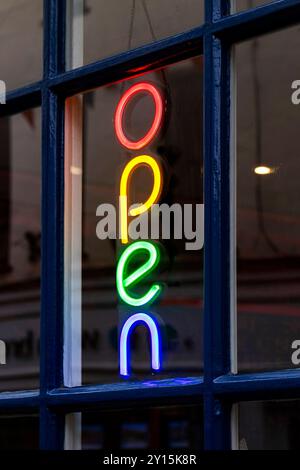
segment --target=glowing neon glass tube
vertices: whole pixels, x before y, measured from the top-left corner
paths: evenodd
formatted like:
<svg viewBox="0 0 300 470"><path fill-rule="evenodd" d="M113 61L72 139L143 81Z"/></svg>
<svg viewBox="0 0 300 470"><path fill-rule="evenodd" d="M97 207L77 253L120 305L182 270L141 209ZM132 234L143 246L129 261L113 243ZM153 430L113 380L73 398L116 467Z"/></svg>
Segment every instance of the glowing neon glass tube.
<svg viewBox="0 0 300 470"><path fill-rule="evenodd" d="M152 171L153 175L153 186L152 191L147 201L139 206L140 207L132 208L129 212L129 216L138 216L148 211L151 207L158 200L161 193L162 185L162 176L160 166L154 158L148 155L142 155L134 158L128 162L123 171L120 183L120 198L119 202L120 206L120 222L121 242L124 244L128 244L128 190L131 177L134 171L141 166L149 167Z"/></svg>
<svg viewBox="0 0 300 470"><path fill-rule="evenodd" d="M161 367L161 340L158 326L152 317L147 314L143 313L136 313L127 319L122 328L120 336L119 354L120 368L120 374L123 376L129 376L130 356L129 358L130 343L130 336L134 328L140 324L144 324L148 328L150 332L151 346L151 365L152 369L158 371Z"/></svg>
<svg viewBox="0 0 300 470"><path fill-rule="evenodd" d="M164 109L162 96L155 86L146 82L141 82L130 87L121 98L116 109L114 122L116 135L121 145L131 150L139 150L145 147L153 140L161 126L162 122ZM155 107L155 115L151 127L144 137L136 141L130 140L125 134L123 127L124 114L128 104L138 93L147 93L151 95L154 101Z"/></svg>
<svg viewBox="0 0 300 470"><path fill-rule="evenodd" d="M116 281L118 293L123 302L131 306L138 307L153 303L162 290L162 285L158 284L153 284L145 294L139 297L134 297L128 292L128 288L134 285L138 282L142 280L153 271L160 261L160 252L158 246L152 243L145 241L137 241L126 248L120 257L118 263L117 268ZM126 278L126 272L129 261L143 251L149 254L148 260L131 274Z"/></svg>
<svg viewBox="0 0 300 470"><path fill-rule="evenodd" d="M164 109L163 98L155 86L146 82L140 82L130 87L121 98L116 109L114 122L116 135L121 145L131 150L139 150L147 146L157 134L162 124ZM120 221L121 243L128 244L128 217L141 215L149 210L158 200L162 189L162 175L160 167L156 160L148 155L141 155L132 159L125 167L122 174L120 184ZM118 294L125 304L135 307L139 307L153 302L161 292L162 288L161 284L153 284L143 296L133 296L129 289L150 274L158 264L160 259L160 252L158 246L146 241L138 241L128 246L121 255L118 262L116 277ZM129 355L130 345L130 336L133 329L142 323L149 329L151 338L151 362L153 370L160 370L161 342L158 325L150 315L143 313L136 313L127 319L121 330L119 347L120 355L120 374L128 377L130 361ZM155 105L155 113L151 127L143 137L135 141L128 138L124 131L124 118L127 106L139 93L146 93L151 95ZM153 172L153 184L152 191L146 202L128 211L128 197L130 180L133 172L141 166L148 166ZM141 252L147 252L148 258L143 264L128 275L127 270L130 261Z"/></svg>

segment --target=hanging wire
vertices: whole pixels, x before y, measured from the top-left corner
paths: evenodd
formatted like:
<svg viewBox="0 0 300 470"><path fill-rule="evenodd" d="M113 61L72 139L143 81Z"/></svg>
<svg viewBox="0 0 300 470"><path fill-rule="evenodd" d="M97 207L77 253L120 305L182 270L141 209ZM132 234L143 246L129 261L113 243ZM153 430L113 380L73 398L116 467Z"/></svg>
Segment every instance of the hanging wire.
<svg viewBox="0 0 300 470"><path fill-rule="evenodd" d="M135 16L136 12L136 0L132 0L132 3L130 15L129 29L128 38L128 43L127 48L129 51L132 47L133 32ZM153 26L148 8L145 0L141 0L142 5L145 15L149 28L151 36L153 41L157 41L157 39ZM160 71L165 86L168 90L168 81L167 79L165 70ZM122 95L124 91L125 85L125 81L123 81L121 85L120 94Z"/></svg>
<svg viewBox="0 0 300 470"><path fill-rule="evenodd" d="M136 7L136 0L132 0L132 4L130 14L129 31L128 35L128 39L127 50L130 50L132 46L133 30L134 22ZM121 84L120 92L120 96L123 94L125 86L125 81L123 80Z"/></svg>
<svg viewBox="0 0 300 470"><path fill-rule="evenodd" d="M157 38L155 34L151 19L146 3L146 0L142 0L142 4L145 14L149 27L149 28L153 41L157 41ZM162 68L161 73L162 77L165 85L168 90L168 83L165 70L163 69Z"/></svg>

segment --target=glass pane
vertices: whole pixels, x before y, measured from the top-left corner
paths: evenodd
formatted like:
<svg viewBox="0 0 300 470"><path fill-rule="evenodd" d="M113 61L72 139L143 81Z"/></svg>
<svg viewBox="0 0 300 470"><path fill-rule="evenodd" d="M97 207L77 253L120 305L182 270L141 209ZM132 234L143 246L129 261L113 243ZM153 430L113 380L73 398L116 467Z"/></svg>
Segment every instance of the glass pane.
<svg viewBox="0 0 300 470"><path fill-rule="evenodd" d="M113 382L119 379L119 363L130 362L133 368L132 377L142 379L169 376L188 376L201 373L202 367L202 340L201 333L202 311L203 255L202 85L203 73L201 57L178 63L134 79L104 87L66 101L66 218L67 222L66 231L66 286L71 297L66 308L66 342L65 377L66 383L74 383L66 378L80 361L80 337L82 342L83 383ZM138 150L128 150L121 145L115 134L116 110L127 92L131 93L140 83L158 91L164 102L164 125L150 144ZM155 189L160 174L160 196L157 191L157 204L164 204L167 211L164 227L167 231L151 237L152 224L148 234L141 233L141 239L149 240L140 252L140 240L129 239L129 243L120 240L120 227L118 221L120 188L129 167L138 156L142 159L141 165L137 164L127 185L129 205L146 200ZM140 96L134 95L123 117L128 128L128 135L145 137L160 104L155 105L151 94L142 90ZM127 269L134 270L134 264L143 265L149 257L148 246L158 250L153 256L155 267L151 278L147 275L146 283L140 279L136 286L126 291L130 298L121 292L122 282L116 283L116 271L122 255L133 247L132 263ZM108 231L110 238L101 239L101 221L105 221L103 204L112 204L118 231L111 224ZM147 293L159 281L159 296L154 300L134 304L140 287ZM137 327L130 337L125 332L134 314L147 314L144 326ZM149 352L151 338L152 360L159 355L163 370L155 376L151 370ZM169 208L176 203L179 208L173 228L168 216ZM194 229L192 247L187 245L187 229ZM81 162L80 130L83 114L83 157ZM181 228L185 213L184 228L178 239L174 239L176 230ZM153 180L151 165L160 169ZM130 340L130 344L122 343L121 332ZM127 224L122 211L125 228L134 221L131 217ZM126 349L132 353L131 361L127 361ZM77 382L81 380L81 372L76 368ZM145 154L149 156L150 164L143 160ZM80 315L82 303L82 336ZM162 238L171 229L168 239ZM81 216L83 231L80 239ZM148 236L153 240L159 240L152 245ZM152 370L160 369L152 364ZM80 287L82 282L82 300ZM156 341L160 342L160 350Z"/></svg>
<svg viewBox="0 0 300 470"><path fill-rule="evenodd" d="M129 50L184 31L197 27L203 22L204 12L204 0L109 0L69 0L68 18L69 26L67 45L67 56L69 60L67 68L77 67L124 51Z"/></svg>
<svg viewBox="0 0 300 470"><path fill-rule="evenodd" d="M272 3L278 0L231 0L232 10L234 12L240 12L240 11L253 8Z"/></svg>
<svg viewBox="0 0 300 470"><path fill-rule="evenodd" d="M203 413L202 406L173 406L171 407L155 407L143 409L131 409L124 411L90 412L83 413L81 417L81 447L83 450L116 449L168 449L181 448L197 450L203 449ZM77 429L73 426L73 433Z"/></svg>
<svg viewBox="0 0 300 470"><path fill-rule="evenodd" d="M295 59L300 42L299 27L295 27L243 43L236 47L237 93L237 251L238 311L238 361L240 370L261 370L285 368L299 366L299 361L294 359L292 346L295 340L300 340L300 300L299 296L300 252L300 189L299 185L300 167L299 153L300 149L299 131L300 119L299 106L293 104L291 97L295 92L291 86L300 75L300 63Z"/></svg>
<svg viewBox="0 0 300 470"><path fill-rule="evenodd" d="M299 431L300 421L300 404L299 400L290 400L282 401L251 402L239 403L239 448L242 450L298 450L300 443Z"/></svg>
<svg viewBox="0 0 300 470"><path fill-rule="evenodd" d="M40 240L41 232L40 209L40 192L41 180L40 175L41 117L40 109L31 109L20 114L0 119L0 247L0 341L0 351L2 359L6 357L6 364L0 365L0 390L37 388L39 383L39 323L40 301Z"/></svg>
<svg viewBox="0 0 300 470"><path fill-rule="evenodd" d="M4 451L7 450L37 450L39 447L39 420L37 416L2 416L0 419L0 450Z"/></svg>
<svg viewBox="0 0 300 470"><path fill-rule="evenodd" d="M10 1L0 1L0 55L1 71L0 80L3 80L6 84L7 89L13 89L30 83L39 80L42 76L43 17L43 0L10 0Z"/></svg>

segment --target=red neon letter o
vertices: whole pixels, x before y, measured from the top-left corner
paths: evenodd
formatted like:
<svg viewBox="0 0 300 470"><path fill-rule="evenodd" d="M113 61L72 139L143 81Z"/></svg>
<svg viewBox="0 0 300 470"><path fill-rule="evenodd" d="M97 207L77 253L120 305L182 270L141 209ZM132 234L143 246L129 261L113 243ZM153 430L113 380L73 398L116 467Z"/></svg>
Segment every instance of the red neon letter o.
<svg viewBox="0 0 300 470"><path fill-rule="evenodd" d="M116 110L114 123L116 135L120 143L125 147L132 150L139 150L149 144L155 136L161 126L163 115L163 101L161 95L155 86L146 82L141 82L134 85L127 90L122 97L119 102ZM137 141L133 141L127 138L123 130L123 119L126 107L133 96L141 92L145 92L151 95L155 104L155 114L153 122L149 130L146 135Z"/></svg>

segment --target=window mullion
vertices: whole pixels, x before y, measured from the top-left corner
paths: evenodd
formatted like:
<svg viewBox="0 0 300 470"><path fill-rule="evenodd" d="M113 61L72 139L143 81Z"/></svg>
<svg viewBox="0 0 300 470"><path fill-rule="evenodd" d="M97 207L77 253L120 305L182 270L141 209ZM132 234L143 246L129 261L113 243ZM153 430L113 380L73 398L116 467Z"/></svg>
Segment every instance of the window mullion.
<svg viewBox="0 0 300 470"><path fill-rule="evenodd" d="M60 72L63 64L64 36L63 20L65 11L64 4L61 0L45 0L44 5L44 84L42 92L42 283L41 290L42 294L40 348L40 387L41 391L40 414L40 446L44 449L55 449L63 446L63 419L48 409L45 398L50 389L61 386L62 381L62 362L63 288L63 184L64 180L63 165L63 141L64 107L63 102L46 86L50 77Z"/></svg>
<svg viewBox="0 0 300 470"><path fill-rule="evenodd" d="M204 39L204 93L205 105L204 109L205 137L204 141L205 163L205 290L204 309L205 313L204 324L204 382L205 386L204 409L205 420L204 427L206 449L230 449L230 408L214 397L213 384L215 377L230 372L230 274L229 269L230 259L229 229L230 225L229 194L229 138L228 125L230 96L227 92L229 85L229 58L223 47L221 41L208 32ZM220 2L216 0L213 4L213 9L209 8L207 21L216 20L221 13Z"/></svg>

